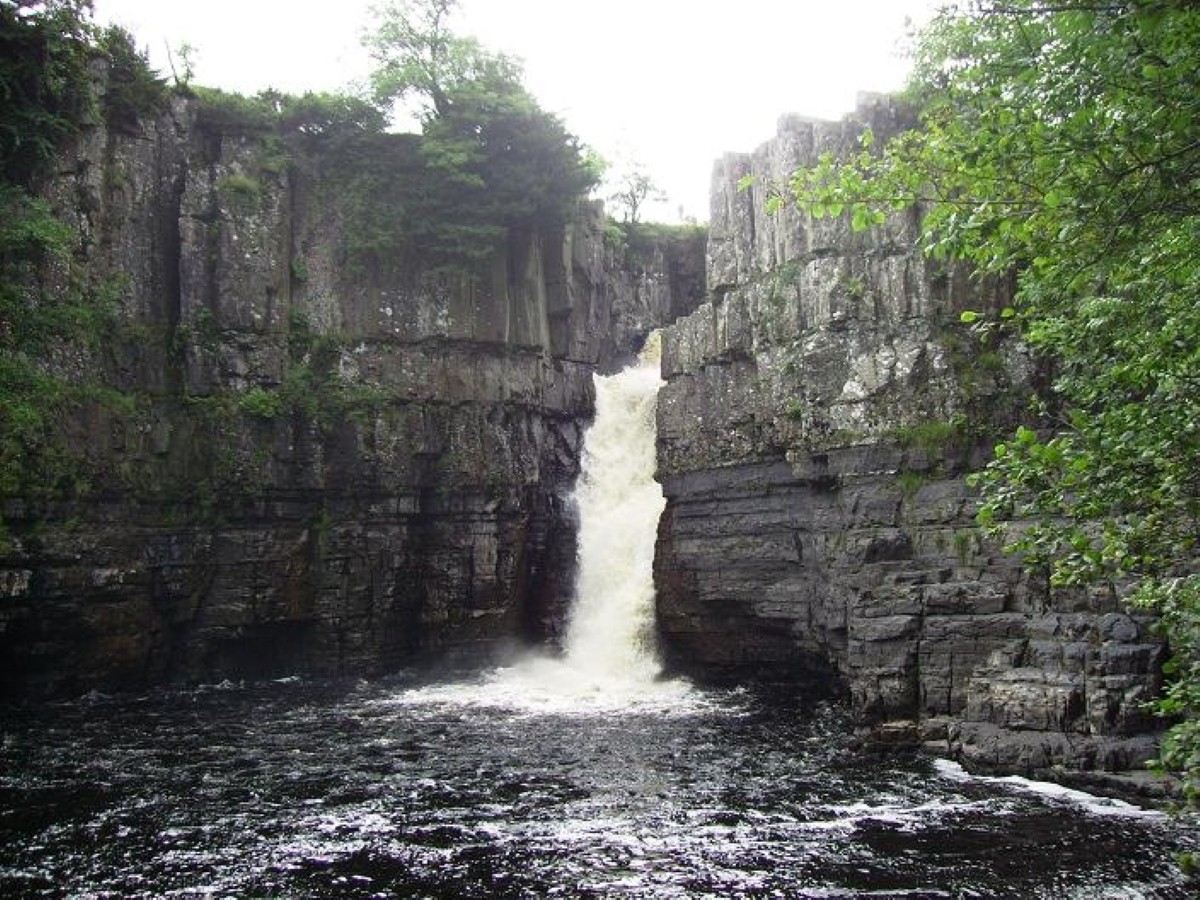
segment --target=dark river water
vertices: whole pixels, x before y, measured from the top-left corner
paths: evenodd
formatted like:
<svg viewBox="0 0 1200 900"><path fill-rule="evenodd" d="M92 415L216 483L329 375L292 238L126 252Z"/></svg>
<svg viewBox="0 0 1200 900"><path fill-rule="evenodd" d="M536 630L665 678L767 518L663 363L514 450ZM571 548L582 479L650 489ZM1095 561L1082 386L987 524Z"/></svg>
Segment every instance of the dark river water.
<svg viewBox="0 0 1200 900"><path fill-rule="evenodd" d="M636 696L539 687L539 677L422 685L415 680L317 685L297 680L115 698L97 696L36 709L3 709L0 761L0 895L7 897L918 897L1171 898L1196 896L1175 869L1171 853L1197 847L1197 833L1163 814L1015 780L971 778L953 765L922 758L874 758L852 750L839 712L825 708L807 714L745 692L707 693L673 682Z"/></svg>

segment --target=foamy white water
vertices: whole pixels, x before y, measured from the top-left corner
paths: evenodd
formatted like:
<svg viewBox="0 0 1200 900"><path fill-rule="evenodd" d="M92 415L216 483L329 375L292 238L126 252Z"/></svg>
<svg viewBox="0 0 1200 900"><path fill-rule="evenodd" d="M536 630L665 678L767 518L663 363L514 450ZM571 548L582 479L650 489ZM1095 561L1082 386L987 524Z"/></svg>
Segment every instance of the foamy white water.
<svg viewBox="0 0 1200 900"><path fill-rule="evenodd" d="M655 479L655 418L657 395L660 387L658 334L654 334L636 364L610 377L595 376L596 417L585 437L582 471L575 498L580 516L578 583L566 643L566 663L604 683L648 683L660 673L653 640L654 589L652 568L657 524L666 501Z"/></svg>
<svg viewBox="0 0 1200 900"><path fill-rule="evenodd" d="M657 523L666 502L655 478L656 401L662 382L659 372L659 334L654 333L635 364L611 376L594 376L597 415L585 436L580 479L574 497L580 520L577 584L562 657L535 656L489 674L481 682L435 685L407 692L395 699L404 703L447 703L472 706L494 706L538 712L586 712L628 710L684 713L712 703L685 682L662 680L654 639L653 560Z"/></svg>
<svg viewBox="0 0 1200 900"><path fill-rule="evenodd" d="M949 780L984 784L1003 785L1015 790L1077 805L1093 815L1122 816L1156 819L1165 818L1165 814L1159 811L1145 808L1114 798L1103 797L1050 782L1037 781L1018 776L983 776L970 774L959 763L949 760L939 759L934 761L934 767L940 776Z"/></svg>

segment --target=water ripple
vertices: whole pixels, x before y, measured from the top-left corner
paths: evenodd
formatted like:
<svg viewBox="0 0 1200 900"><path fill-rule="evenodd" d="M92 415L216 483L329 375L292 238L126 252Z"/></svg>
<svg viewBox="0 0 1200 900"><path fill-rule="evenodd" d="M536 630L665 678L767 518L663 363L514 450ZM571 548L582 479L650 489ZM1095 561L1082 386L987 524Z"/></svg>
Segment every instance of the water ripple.
<svg viewBox="0 0 1200 900"><path fill-rule="evenodd" d="M520 689L505 671L447 684L269 684L128 698L96 698L38 709L6 710L0 722L0 896L563 897L1152 897L1163 900L1194 895L1170 861L1172 852L1197 847L1197 831L1157 812L1010 779L974 778L946 763L865 756L853 750L840 711L772 705L749 693L706 692L678 684L621 708Z"/></svg>

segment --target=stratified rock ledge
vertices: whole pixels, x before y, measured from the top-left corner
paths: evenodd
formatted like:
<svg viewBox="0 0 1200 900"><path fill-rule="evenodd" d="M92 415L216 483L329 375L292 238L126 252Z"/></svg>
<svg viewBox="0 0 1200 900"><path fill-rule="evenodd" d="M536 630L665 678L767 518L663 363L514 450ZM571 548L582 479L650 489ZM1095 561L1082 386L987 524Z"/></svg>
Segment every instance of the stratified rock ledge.
<svg viewBox="0 0 1200 900"><path fill-rule="evenodd" d="M983 538L974 520L978 502L964 477L990 458L991 442L1019 421L1041 374L1021 345L1008 338L984 344L959 321L961 311L999 312L1011 295L1011 284L928 261L914 248L920 213L895 214L881 229L855 234L846 218L814 220L794 208L766 214L762 191L826 152L847 153L868 124L881 140L912 121L906 110L888 98L866 97L855 114L838 123L784 117L777 136L752 154L727 155L715 166L708 264L709 302L665 331L659 418L659 475L668 500L659 533L656 573L663 644L673 667L711 677L755 677L793 682L812 695L846 696L863 722L879 724L877 740L911 745L940 736L942 750L977 771L1048 773L1058 769L1139 772L1155 753L1159 724L1143 707L1158 692L1164 649L1146 617L1129 614L1111 592L1050 590L1045 579ZM737 187L746 174L754 177L750 191Z"/></svg>

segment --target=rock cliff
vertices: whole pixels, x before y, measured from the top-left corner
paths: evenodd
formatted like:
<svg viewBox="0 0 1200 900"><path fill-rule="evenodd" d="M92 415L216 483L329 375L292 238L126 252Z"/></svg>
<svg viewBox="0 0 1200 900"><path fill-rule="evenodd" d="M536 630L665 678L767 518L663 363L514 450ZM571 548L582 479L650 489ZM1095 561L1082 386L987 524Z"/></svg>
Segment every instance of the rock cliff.
<svg viewBox="0 0 1200 900"><path fill-rule="evenodd" d="M784 118L777 137L750 155L729 155L716 165L707 261L703 236L612 230L598 205L583 205L567 229L511 231L494 253L464 269L423 257L415 243L419 148L413 136L283 134L221 118L178 96L158 119L120 128L93 121L63 156L43 192L74 231L74 257L37 271L40 291L62 291L83 272L111 308L111 322L88 339L57 345L44 365L87 390L56 426L56 442L38 446L38 484L4 498L0 575L0 694L12 696L227 678L384 672L437 653L480 657L510 642L555 640L573 579L575 528L568 502L593 401L591 373L619 367L651 328L680 319L665 332L658 471L667 497L656 553L658 609L664 649L675 667L717 676L792 680L814 694L847 697L878 733L943 742L973 765L1009 770L1130 769L1153 753L1155 725L1141 707L1158 689L1163 652L1146 619L1126 613L1112 592L1061 592L980 536L965 475L985 461L992 441L1022 418L1045 373L1010 335L973 333L958 314L1001 309L1012 286L927 260L915 249L917 214L898 215L873 232L853 233L844 220L766 213L763 191L824 151L848 152L867 123L883 138L910 123L904 109L872 98L843 123Z"/></svg>
<svg viewBox="0 0 1200 900"><path fill-rule="evenodd" d="M98 341L61 346L49 364L74 383L95 386L96 402L82 402L58 423L53 470L42 484L3 498L6 538L0 551L0 695L46 694L184 680L387 671L430 653L482 654L510 640L554 639L570 592L575 530L567 500L578 469L581 435L593 411L592 372L615 365L651 328L692 309L704 295L703 235L677 235L623 247L606 230L602 208L584 203L566 231L516 233L471 271L431 264L409 242L416 137L367 134L344 140L222 122L193 100L176 96L160 118L119 129L92 121L62 157L44 192L76 233L72 268L104 287L115 317ZM39 275L47 292L69 275L48 269Z"/></svg>
<svg viewBox="0 0 1200 900"><path fill-rule="evenodd" d="M926 260L914 247L919 218L899 214L875 231L854 234L845 219L814 220L793 209L766 214L764 191L824 152L847 152L868 123L880 139L907 125L906 111L884 98L865 98L856 114L837 124L785 117L775 138L750 155L728 155L715 166L708 264L711 301L666 330L659 414L659 473L667 498L657 551L658 608L664 648L675 667L722 677L756 676L800 682L810 693L845 696L878 733L943 742L976 766L1032 772L1061 767L1116 770L1137 767L1154 752L1153 725L1141 705L1157 691L1164 650L1144 618L1126 613L1112 593L1049 590L1046 580L983 539L973 519L977 503L963 476L986 461L992 441L1019 421L1043 373L1017 342L997 333L984 340L959 321L962 310L999 311L1012 285L972 279L966 271ZM745 174L755 177L750 191L736 187Z"/></svg>

